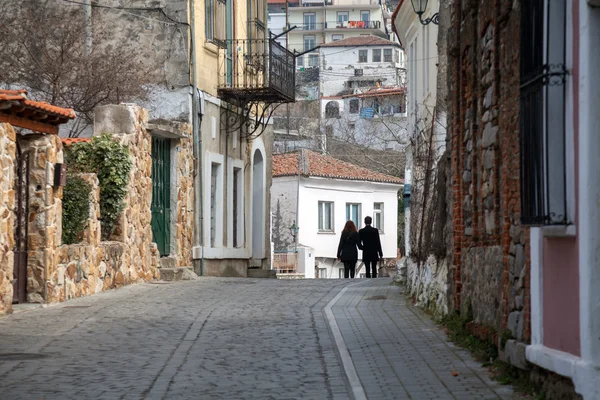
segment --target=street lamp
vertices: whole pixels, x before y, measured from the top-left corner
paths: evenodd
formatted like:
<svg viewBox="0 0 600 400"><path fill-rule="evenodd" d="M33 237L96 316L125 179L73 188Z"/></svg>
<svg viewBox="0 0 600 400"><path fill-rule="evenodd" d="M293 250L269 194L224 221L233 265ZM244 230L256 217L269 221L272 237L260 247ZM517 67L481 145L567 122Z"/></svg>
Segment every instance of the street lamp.
<svg viewBox="0 0 600 400"><path fill-rule="evenodd" d="M422 18L423 14L427 8L428 0L411 0L412 5L415 13L419 16L419 19L422 25L427 25L432 22L436 25L439 25L439 13L436 13L431 17L424 20Z"/></svg>
<svg viewBox="0 0 600 400"><path fill-rule="evenodd" d="M290 227L287 229L289 229L294 241L295 247L295 251L297 251L296 237L298 233L299 227L295 224L295 220Z"/></svg>

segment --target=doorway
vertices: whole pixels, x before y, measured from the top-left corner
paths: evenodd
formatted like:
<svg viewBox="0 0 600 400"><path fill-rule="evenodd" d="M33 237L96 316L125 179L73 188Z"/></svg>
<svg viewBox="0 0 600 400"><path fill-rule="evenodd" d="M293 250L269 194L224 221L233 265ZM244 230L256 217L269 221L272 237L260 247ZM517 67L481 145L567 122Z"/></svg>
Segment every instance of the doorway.
<svg viewBox="0 0 600 400"><path fill-rule="evenodd" d="M15 168L16 210L15 236L13 282L13 303L23 303L27 302L27 275L28 253L28 232L29 210L29 160L30 152L22 153L19 146L17 146L17 154Z"/></svg>
<svg viewBox="0 0 600 400"><path fill-rule="evenodd" d="M170 172L171 168L170 151L170 140L153 137L152 142L151 156L152 160L152 201L151 205L152 219L151 224L154 242L156 243L161 257L170 255L170 228L171 212L170 205L171 187Z"/></svg>

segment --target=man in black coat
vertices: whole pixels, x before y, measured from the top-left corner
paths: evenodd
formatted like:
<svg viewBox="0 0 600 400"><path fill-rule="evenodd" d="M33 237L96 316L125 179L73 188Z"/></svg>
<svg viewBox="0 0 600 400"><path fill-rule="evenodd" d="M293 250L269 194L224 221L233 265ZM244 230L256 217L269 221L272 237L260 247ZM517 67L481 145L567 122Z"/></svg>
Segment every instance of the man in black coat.
<svg viewBox="0 0 600 400"><path fill-rule="evenodd" d="M380 239L379 230L376 228L371 227L372 219L369 215L363 220L366 226L359 231L359 235L363 250L363 259L366 269L366 278L377 278L377 262L383 257Z"/></svg>

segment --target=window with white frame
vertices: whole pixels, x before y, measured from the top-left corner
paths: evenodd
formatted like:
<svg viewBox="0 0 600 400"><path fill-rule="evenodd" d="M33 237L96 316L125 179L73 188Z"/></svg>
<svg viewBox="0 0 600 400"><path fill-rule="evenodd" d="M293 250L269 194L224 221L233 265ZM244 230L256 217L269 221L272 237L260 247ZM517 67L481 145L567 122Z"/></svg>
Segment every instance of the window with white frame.
<svg viewBox="0 0 600 400"><path fill-rule="evenodd" d="M345 11L338 11L337 13L337 17L338 27L341 27L341 25L349 20L349 12Z"/></svg>
<svg viewBox="0 0 600 400"><path fill-rule="evenodd" d="M316 40L315 35L304 35L304 51L307 51L313 49L315 46Z"/></svg>
<svg viewBox="0 0 600 400"><path fill-rule="evenodd" d="M384 49L384 62L389 63L393 62L393 49L389 48L390 49Z"/></svg>
<svg viewBox="0 0 600 400"><path fill-rule="evenodd" d="M333 34L332 36L332 40L333 42L343 40L344 36L343 34Z"/></svg>
<svg viewBox="0 0 600 400"><path fill-rule="evenodd" d="M368 62L368 50L359 50L359 58L358 62L360 63L364 63Z"/></svg>
<svg viewBox="0 0 600 400"><path fill-rule="evenodd" d="M219 214L219 205L222 198L221 194L222 190L221 183L222 165L215 162L211 163L210 179L210 243L211 247L215 247L219 242L218 238L219 230L219 224L222 222Z"/></svg>
<svg viewBox="0 0 600 400"><path fill-rule="evenodd" d="M372 220L373 227L378 229L381 233L383 233L384 221L384 203L374 203L373 218L372 216L373 222Z"/></svg>
<svg viewBox="0 0 600 400"><path fill-rule="evenodd" d="M333 232L334 230L333 212L334 206L334 202L320 201L318 203L318 230L321 232Z"/></svg>
<svg viewBox="0 0 600 400"><path fill-rule="evenodd" d="M361 204L359 203L346 203L346 220L352 220L358 228L360 226L361 218Z"/></svg>
<svg viewBox="0 0 600 400"><path fill-rule="evenodd" d="M381 62L381 49L373 49L372 52L372 62Z"/></svg>
<svg viewBox="0 0 600 400"><path fill-rule="evenodd" d="M522 3L520 35L521 48L520 67L520 148L521 222L526 225L538 226L547 225L565 225L571 222L567 210L567 195L566 187L567 175L566 152L565 103L565 87L567 76L565 47L566 33L565 25L566 11L566 2L558 0L530 0Z"/></svg>
<svg viewBox="0 0 600 400"><path fill-rule="evenodd" d="M313 12L309 13L304 13L304 23L303 30L315 30L316 28L316 14Z"/></svg>
<svg viewBox="0 0 600 400"><path fill-rule="evenodd" d="M361 17L361 21L363 22L367 22L367 24L370 20L370 11L368 10L362 10L360 13Z"/></svg>

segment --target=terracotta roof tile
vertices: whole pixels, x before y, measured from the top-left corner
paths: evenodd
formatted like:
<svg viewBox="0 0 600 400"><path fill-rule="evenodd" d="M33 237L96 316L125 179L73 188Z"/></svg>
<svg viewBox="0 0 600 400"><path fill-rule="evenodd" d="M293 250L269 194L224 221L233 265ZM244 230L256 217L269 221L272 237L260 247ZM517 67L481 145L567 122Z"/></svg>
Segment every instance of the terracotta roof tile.
<svg viewBox="0 0 600 400"><path fill-rule="evenodd" d="M26 107L62 117L72 119L76 117L74 110L60 107L49 104L45 102L40 102L27 99L27 90L6 90L0 89L0 102L6 101L11 102L19 102Z"/></svg>
<svg viewBox="0 0 600 400"><path fill-rule="evenodd" d="M85 142L90 142L91 140L91 138L61 138L61 142L62 142L64 146L69 146L76 143Z"/></svg>
<svg viewBox="0 0 600 400"><path fill-rule="evenodd" d="M309 150L302 151L307 157L307 172L302 176L309 176L361 181L380 182L399 184L404 183L403 179L377 172L343 161L337 159L327 155L323 155ZM273 177L288 176L294 176L298 174L298 152L273 155Z"/></svg>
<svg viewBox="0 0 600 400"><path fill-rule="evenodd" d="M368 36L360 36L352 37L345 39L320 45L320 47L345 47L368 46L395 46L400 47L400 45L389 40L378 37L379 36L370 35Z"/></svg>

